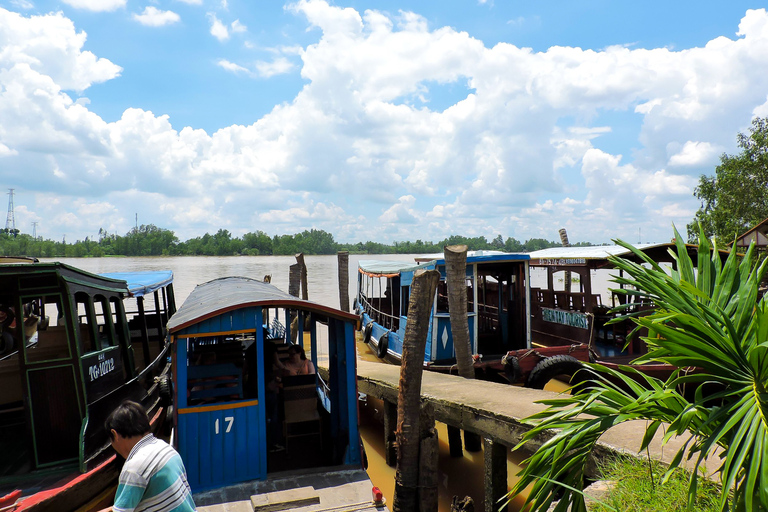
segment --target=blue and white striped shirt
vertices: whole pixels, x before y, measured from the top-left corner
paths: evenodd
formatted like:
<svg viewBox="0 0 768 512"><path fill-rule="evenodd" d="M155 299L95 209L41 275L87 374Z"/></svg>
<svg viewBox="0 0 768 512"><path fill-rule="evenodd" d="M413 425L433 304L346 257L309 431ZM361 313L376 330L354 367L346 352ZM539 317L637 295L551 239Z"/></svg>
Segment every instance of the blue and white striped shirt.
<svg viewBox="0 0 768 512"><path fill-rule="evenodd" d="M151 434L147 434L131 450L121 472L113 508L113 512L191 512L196 510L181 457L169 444L156 438Z"/></svg>

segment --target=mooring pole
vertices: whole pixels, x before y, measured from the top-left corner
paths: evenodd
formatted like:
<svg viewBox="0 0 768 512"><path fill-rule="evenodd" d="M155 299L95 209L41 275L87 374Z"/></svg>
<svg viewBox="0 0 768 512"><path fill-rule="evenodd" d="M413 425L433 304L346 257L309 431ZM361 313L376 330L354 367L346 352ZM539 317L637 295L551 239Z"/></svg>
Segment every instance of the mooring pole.
<svg viewBox="0 0 768 512"><path fill-rule="evenodd" d="M397 403L394 403L384 400L384 409L383 413L384 417L384 432L385 460L387 465L391 467L396 467L397 461L396 436L397 412Z"/></svg>
<svg viewBox="0 0 768 512"><path fill-rule="evenodd" d="M349 276L348 267L349 251L340 251L337 253L338 265L339 293L340 307L341 311L350 312L349 297Z"/></svg>
<svg viewBox="0 0 768 512"><path fill-rule="evenodd" d="M430 404L426 403L421 408L419 420L420 424L419 483L419 511L424 512L436 512L438 508L438 462L439 456L438 437L435 425L434 410Z"/></svg>
<svg viewBox="0 0 768 512"><path fill-rule="evenodd" d="M304 300L308 300L308 296L307 283L308 280L307 275L307 268L304 259L303 253L299 253L295 255L295 257L297 262L300 266L301 294L301 298Z"/></svg>
<svg viewBox="0 0 768 512"><path fill-rule="evenodd" d="M497 511L501 510L499 500L507 495L507 448L492 439L483 438L484 462L484 468L485 506L485 511Z"/></svg>
<svg viewBox="0 0 768 512"><path fill-rule="evenodd" d="M440 275L438 271L419 269L414 272L409 303L409 317L403 342L403 352L400 374L398 400L398 418L396 436L398 449L393 512L412 512L419 508L419 460L420 436L419 421L423 364L431 309Z"/></svg>
<svg viewBox="0 0 768 512"><path fill-rule="evenodd" d="M467 315L467 302L466 269L467 245L444 246L444 256L446 264L446 279L452 337L457 360L458 372L460 376L469 379L475 379L474 364ZM473 452L480 452L482 442L479 435L464 431L464 445L467 450ZM459 448L451 449L451 454L457 453L461 456ZM453 436L449 435L449 441L456 436L454 432Z"/></svg>

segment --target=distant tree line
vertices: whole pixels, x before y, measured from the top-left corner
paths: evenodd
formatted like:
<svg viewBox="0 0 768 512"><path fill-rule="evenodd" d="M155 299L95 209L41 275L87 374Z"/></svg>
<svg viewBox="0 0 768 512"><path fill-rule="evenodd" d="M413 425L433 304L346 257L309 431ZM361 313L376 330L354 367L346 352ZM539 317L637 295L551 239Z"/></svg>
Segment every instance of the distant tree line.
<svg viewBox="0 0 768 512"><path fill-rule="evenodd" d="M497 250L509 252L527 252L560 245L560 243L534 237L524 242L509 237L505 239L500 234L489 242L485 237L468 238L456 235L437 242L419 240L395 242L391 245L370 241L353 244L335 243L333 235L322 230L307 230L291 235L278 235L270 236L263 231L249 232L238 238L225 229L181 242L173 231L150 224L133 228L123 236L99 229L98 239L87 238L70 243L36 239L27 234L0 232L0 256L18 256L22 255L46 258L69 257L138 256L172 256L291 255L301 253L311 255L334 254L338 251L346 250L354 254L418 254L442 252L445 245L467 244L469 250ZM587 242L573 245L592 245Z"/></svg>

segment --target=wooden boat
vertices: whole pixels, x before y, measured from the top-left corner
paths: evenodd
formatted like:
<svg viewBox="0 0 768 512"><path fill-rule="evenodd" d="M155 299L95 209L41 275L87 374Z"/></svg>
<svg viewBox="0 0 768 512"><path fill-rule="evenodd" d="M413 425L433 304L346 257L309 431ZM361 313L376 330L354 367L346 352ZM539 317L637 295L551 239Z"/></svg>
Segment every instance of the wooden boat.
<svg viewBox="0 0 768 512"><path fill-rule="evenodd" d="M512 254L495 251L470 251L467 256L466 270L468 305L467 315L471 345L477 377L502 382L518 380L523 376L505 365L507 353L528 352L531 348L528 295L529 271L529 256L525 254ZM408 318L409 289L415 270L419 268L438 269L441 275L430 318L430 324L424 361L425 369L448 373L457 372L447 295L445 260L439 255L418 258L416 263L389 261L360 260L359 264L356 311L360 316L364 339L381 359L394 364L400 364L402 357L402 345ZM533 355L528 361L536 359Z"/></svg>
<svg viewBox="0 0 768 512"><path fill-rule="evenodd" d="M140 401L150 412L154 425L161 425L170 396L161 397L162 385L170 370L163 324L174 309L171 272L143 273L140 282L130 281L136 274L107 277L91 274L61 263L33 263L0 265L0 308L14 316L14 320L3 324L14 342L0 359L0 447L3 455L0 465L0 511L62 511L75 509L91 501L116 481L119 467L103 424L108 414L125 399ZM155 299L152 312L144 310L144 297L152 295ZM138 302L138 311L126 311L134 300Z"/></svg>
<svg viewBox="0 0 768 512"><path fill-rule="evenodd" d="M670 376L677 368L667 364L631 364L633 360L646 353L647 348L639 333L627 344L627 336L635 326L629 319L609 325L609 321L620 315L641 314L652 309L652 303L626 303L627 308L620 312L611 312L612 308L624 303L626 295L613 293L609 302L594 288L593 279L600 273L606 274L603 281L608 281L611 275L617 274L609 260L609 255L637 260L630 251L619 245L606 246L576 247L556 247L529 253L532 275L539 269L546 273L546 283L539 287L531 287L532 344L536 349L569 346L580 344L588 346L591 360L617 370L622 366L630 366L643 373L663 380ZM654 244L639 244L635 247L657 262L671 266L675 262L670 253L676 246L670 242ZM697 245L686 245L693 261L697 261ZM571 290L565 287L567 271L573 276ZM721 251L721 258L726 259L728 251ZM573 289L577 282L577 292Z"/></svg>
<svg viewBox="0 0 768 512"><path fill-rule="evenodd" d="M362 469L361 445L358 427L355 342L355 315L300 299L285 293L268 283L243 277L228 277L211 281L197 286L168 324L173 347L174 431L173 442L183 458L197 505L211 504L211 493L224 488L226 500L245 499L258 492L258 483L294 471L333 474L356 469L361 473L369 496L371 485ZM327 366L326 372L282 378L282 390L278 392L272 363L291 346L292 334L307 347L306 354L316 366ZM298 332L290 332L292 318L297 318ZM282 435L285 446L277 446ZM325 348L320 340L327 340Z"/></svg>

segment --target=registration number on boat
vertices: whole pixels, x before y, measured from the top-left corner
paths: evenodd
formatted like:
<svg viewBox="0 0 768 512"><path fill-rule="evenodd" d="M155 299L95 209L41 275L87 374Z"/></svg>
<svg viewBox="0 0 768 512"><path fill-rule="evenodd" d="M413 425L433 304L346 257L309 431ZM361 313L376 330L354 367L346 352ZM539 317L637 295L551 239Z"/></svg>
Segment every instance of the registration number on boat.
<svg viewBox="0 0 768 512"><path fill-rule="evenodd" d="M92 382L100 377L105 375L115 370L115 365L114 358L108 358L100 361L96 364L88 366L88 370L91 383Z"/></svg>

